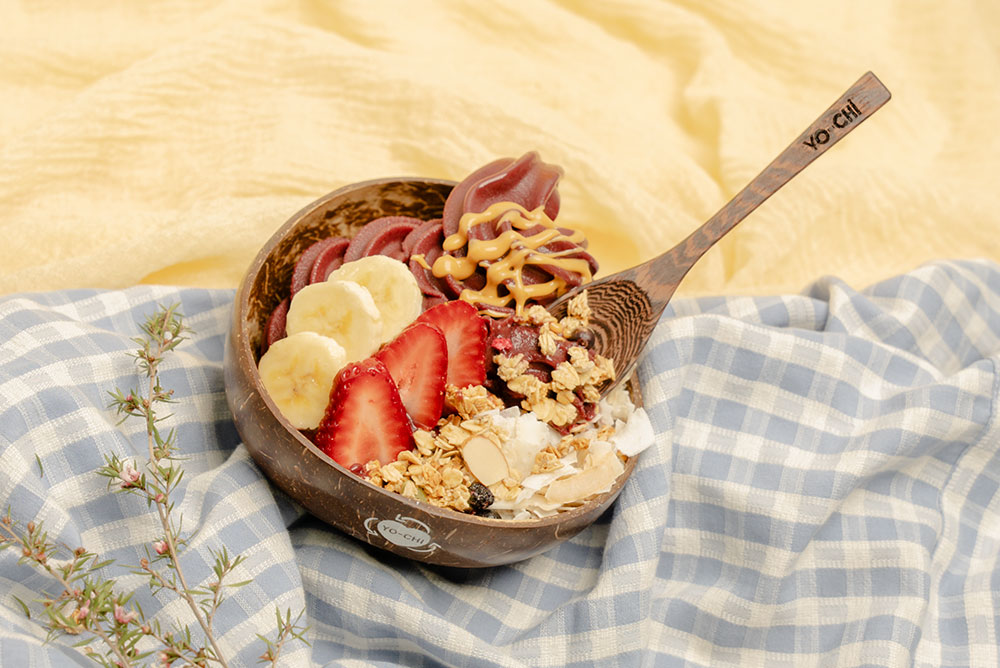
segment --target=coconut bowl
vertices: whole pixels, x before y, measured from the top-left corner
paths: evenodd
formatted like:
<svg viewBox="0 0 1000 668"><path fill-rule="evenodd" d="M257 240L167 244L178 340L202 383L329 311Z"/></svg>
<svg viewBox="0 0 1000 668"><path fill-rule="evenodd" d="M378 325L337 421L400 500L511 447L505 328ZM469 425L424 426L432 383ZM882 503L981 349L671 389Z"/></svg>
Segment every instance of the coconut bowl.
<svg viewBox="0 0 1000 668"><path fill-rule="evenodd" d="M365 223L384 215L406 215L428 220L441 216L446 197L456 183L449 181L408 178L367 181L342 187L305 207L284 224L256 255L238 289L225 353L224 376L227 399L239 433L258 466L272 482L319 519L357 539L400 556L431 564L468 568L508 564L542 553L586 528L612 504L635 467L635 456L625 462L625 469L608 492L592 498L577 508L547 518L519 521L479 517L433 506L377 487L339 465L284 419L265 391L256 368L268 314L288 295L291 275L297 258L312 243L332 235L353 236ZM631 382L633 400L639 405L637 385Z"/></svg>

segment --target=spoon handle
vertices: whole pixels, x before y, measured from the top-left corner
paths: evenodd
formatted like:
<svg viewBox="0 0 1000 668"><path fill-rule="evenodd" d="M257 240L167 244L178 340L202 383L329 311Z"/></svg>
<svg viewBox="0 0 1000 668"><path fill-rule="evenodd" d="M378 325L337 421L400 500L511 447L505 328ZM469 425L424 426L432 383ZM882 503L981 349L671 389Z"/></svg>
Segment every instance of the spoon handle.
<svg viewBox="0 0 1000 668"><path fill-rule="evenodd" d="M891 93L872 72L867 72L732 199L707 221L671 250L637 267L637 282L645 287L655 312L661 312L686 273L705 252L749 214L813 161L855 128L890 99Z"/></svg>

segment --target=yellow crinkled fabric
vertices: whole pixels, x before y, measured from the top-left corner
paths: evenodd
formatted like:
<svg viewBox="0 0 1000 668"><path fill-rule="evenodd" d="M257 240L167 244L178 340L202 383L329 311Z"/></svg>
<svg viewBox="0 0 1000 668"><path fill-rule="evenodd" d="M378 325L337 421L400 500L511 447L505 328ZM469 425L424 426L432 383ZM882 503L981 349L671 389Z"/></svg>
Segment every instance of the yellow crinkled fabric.
<svg viewBox="0 0 1000 668"><path fill-rule="evenodd" d="M342 184L381 176L416 175L458 179L487 161L535 149L565 169L560 220L585 230L605 274L665 250L721 206L866 70L873 70L894 94L889 104L746 220L690 273L681 294L791 292L827 273L861 286L935 258L1000 256L1000 5L988 2L687 2L671 1L399 2L157 1L127 3L99 1L3 3L0 19L0 293L79 287L120 287L142 282L234 288L258 248L297 209Z"/></svg>

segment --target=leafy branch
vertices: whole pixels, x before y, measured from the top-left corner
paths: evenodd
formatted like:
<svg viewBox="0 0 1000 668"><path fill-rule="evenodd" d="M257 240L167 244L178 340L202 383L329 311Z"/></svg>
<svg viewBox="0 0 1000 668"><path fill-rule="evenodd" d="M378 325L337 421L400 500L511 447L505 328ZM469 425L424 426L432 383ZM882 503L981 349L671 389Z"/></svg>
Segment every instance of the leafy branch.
<svg viewBox="0 0 1000 668"><path fill-rule="evenodd" d="M101 665L126 668L155 654L158 666L180 665L201 668L211 664L229 668L215 635L214 620L227 590L249 584L253 581L227 582L244 561L243 555L231 556L226 548L212 550L214 579L198 587L190 587L179 557L186 544L180 516L175 519L173 498L183 478L175 428L161 433L160 423L169 417L157 414L158 405L173 403L173 391L162 387L158 370L165 356L184 341L188 330L176 305L161 308L141 325L143 336L133 339L140 347L132 354L146 379L145 392L116 390L109 393L120 424L133 416L145 421L147 460L143 465L111 454L97 473L107 479L112 492L138 495L155 510L162 536L148 547L134 572L147 576L151 593L171 592L185 602L202 633L203 645L195 641L188 625L164 630L157 620L147 621L139 605L131 603L132 594L115 594L112 580L101 578L101 571L110 564L82 547L71 549L53 543L39 523L29 522L22 533L8 513L0 519L0 549L21 548L21 562L29 562L55 579L63 589L55 596L42 592L41 601L50 638L63 634L84 636L76 645ZM274 641L258 634L266 649L260 660L275 666L285 644L292 639L305 642L307 627L300 624L301 612L293 620L289 609L284 615L276 608L277 629ZM144 637L155 641L160 650L140 650L138 644ZM105 650L99 653L91 645L95 638L103 643ZM26 615L31 616L28 605L16 598ZM70 555L60 561L57 556L65 552ZM41 474L41 461L35 457Z"/></svg>

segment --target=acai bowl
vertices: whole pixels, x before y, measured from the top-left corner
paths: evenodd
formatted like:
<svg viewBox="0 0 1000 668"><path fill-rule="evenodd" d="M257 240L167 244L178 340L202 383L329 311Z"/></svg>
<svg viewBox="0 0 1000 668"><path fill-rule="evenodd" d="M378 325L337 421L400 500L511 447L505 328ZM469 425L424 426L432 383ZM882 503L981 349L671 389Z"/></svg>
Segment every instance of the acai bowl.
<svg viewBox="0 0 1000 668"><path fill-rule="evenodd" d="M586 300L577 300L564 319L550 317L544 306L569 289L590 280L598 267L582 236L558 218L560 170L530 152L520 158L495 160L458 182L417 178L378 179L349 185L324 196L291 217L260 250L238 289L224 363L226 394L238 429L251 455L270 480L319 519L370 545L422 562L455 567L481 567L512 563L540 553L583 530L614 502L653 435L634 379L605 397L601 389L615 381L613 363L588 350Z"/></svg>

